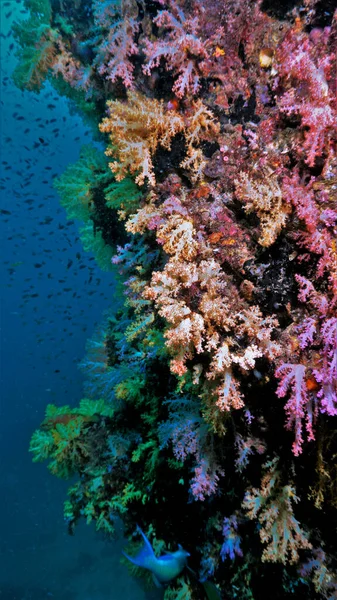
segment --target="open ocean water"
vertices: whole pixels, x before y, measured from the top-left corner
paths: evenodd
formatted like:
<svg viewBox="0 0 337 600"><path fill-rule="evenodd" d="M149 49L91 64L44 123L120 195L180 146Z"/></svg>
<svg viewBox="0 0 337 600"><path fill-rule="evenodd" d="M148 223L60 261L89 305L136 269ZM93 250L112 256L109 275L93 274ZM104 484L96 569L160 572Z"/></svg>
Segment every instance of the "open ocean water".
<svg viewBox="0 0 337 600"><path fill-rule="evenodd" d="M162 591L144 592L137 581L131 579L125 566L120 564L123 538L111 542L81 522L72 538L68 534L62 511L68 483L50 475L45 464L33 464L28 450L31 433L40 425L47 403L76 404L82 396L83 377L77 367L85 352L86 341L93 333L104 312L111 304L114 288L112 274L100 272L92 256L84 252L78 237L76 225L68 221L53 186L53 178L62 173L67 165L77 160L81 145L90 142L90 133L78 116L69 113L68 105L47 83L40 94L19 91L10 80L16 62L14 41L11 34L11 26L14 20L22 17L23 6L19 1L1 1L1 283L1 359L0 482L0 600L142 600L162 597Z"/></svg>

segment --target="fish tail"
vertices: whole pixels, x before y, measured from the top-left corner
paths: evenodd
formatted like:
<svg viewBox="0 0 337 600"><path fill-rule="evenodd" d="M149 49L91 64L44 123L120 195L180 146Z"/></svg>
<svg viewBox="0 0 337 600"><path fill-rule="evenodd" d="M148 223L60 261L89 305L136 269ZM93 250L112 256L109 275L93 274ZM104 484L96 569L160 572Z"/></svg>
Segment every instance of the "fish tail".
<svg viewBox="0 0 337 600"><path fill-rule="evenodd" d="M149 540L146 536L138 524L137 526L137 530L141 535L142 536L144 541L144 545L143 550L145 551L146 549L148 553L152 556L154 556L154 552L151 544Z"/></svg>
<svg viewBox="0 0 337 600"><path fill-rule="evenodd" d="M122 552L122 553L129 561L137 566L142 566L138 564L137 557L135 557L133 558L128 555L123 551Z"/></svg>
<svg viewBox="0 0 337 600"><path fill-rule="evenodd" d="M142 536L144 541L144 545L139 552L135 557L131 557L124 552L123 551L123 555L131 562L137 566L149 569L152 561L156 558L151 544L139 526L137 526L137 529Z"/></svg>

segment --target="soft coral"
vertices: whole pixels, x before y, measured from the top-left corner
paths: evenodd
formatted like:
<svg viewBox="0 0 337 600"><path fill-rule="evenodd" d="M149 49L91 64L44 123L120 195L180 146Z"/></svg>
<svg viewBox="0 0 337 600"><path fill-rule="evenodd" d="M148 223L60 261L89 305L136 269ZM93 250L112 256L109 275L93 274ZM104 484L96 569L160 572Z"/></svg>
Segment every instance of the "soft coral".
<svg viewBox="0 0 337 600"><path fill-rule="evenodd" d="M335 54L326 54L331 28L327 28L319 34L319 45L305 33L298 34L297 24L287 34L277 50L275 60L274 70L277 75L275 85L281 92L277 102L281 112L290 115L299 115L301 119L301 126L304 133L304 140L303 145L305 160L309 167L313 167L317 158L329 154L329 143L333 136L337 123L334 107L334 98L329 86L330 73L335 59ZM301 144L297 147L301 153Z"/></svg>
<svg viewBox="0 0 337 600"><path fill-rule="evenodd" d="M149 75L154 68L159 66L162 58L165 60L166 68L174 73L177 77L173 89L177 97L181 98L188 92L194 94L200 89L200 72L197 64L208 56L205 45L198 35L200 26L198 16L186 17L183 11L176 3L172 2L170 12L166 10L160 11L154 22L165 34L155 41L145 40L145 53L147 60L147 64L143 67L144 73Z"/></svg>

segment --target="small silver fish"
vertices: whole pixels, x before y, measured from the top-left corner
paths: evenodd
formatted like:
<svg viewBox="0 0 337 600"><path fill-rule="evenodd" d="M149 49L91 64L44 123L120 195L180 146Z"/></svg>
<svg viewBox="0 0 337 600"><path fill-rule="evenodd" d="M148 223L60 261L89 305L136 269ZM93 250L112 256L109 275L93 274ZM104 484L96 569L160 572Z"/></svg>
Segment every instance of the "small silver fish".
<svg viewBox="0 0 337 600"><path fill-rule="evenodd" d="M123 552L124 556L134 564L137 566L147 569L151 572L155 583L157 587L161 587L161 584L168 583L178 576L184 569L187 563L187 558L191 555L184 550L180 544L178 546L179 549L175 552L165 554L157 558L155 555L151 544L141 529L137 527L138 531L142 535L144 542L144 546L135 557L131 557Z"/></svg>

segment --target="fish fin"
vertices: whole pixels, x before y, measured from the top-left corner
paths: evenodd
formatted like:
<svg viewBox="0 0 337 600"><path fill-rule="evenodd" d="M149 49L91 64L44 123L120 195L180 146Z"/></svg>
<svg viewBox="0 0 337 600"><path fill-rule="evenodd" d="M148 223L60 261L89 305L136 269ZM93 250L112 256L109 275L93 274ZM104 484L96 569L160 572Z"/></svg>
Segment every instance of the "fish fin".
<svg viewBox="0 0 337 600"><path fill-rule="evenodd" d="M157 588L161 588L163 587L162 585L154 574L152 572L152 577L155 584Z"/></svg>
<svg viewBox="0 0 337 600"><path fill-rule="evenodd" d="M179 550L184 552L186 555L187 556L191 556L189 555L191 554L184 550L184 549L181 544L178 544L178 548Z"/></svg>
<svg viewBox="0 0 337 600"><path fill-rule="evenodd" d="M138 566L139 566L136 560L128 555L123 551L122 552L122 553L124 556L125 557L132 563Z"/></svg>
<svg viewBox="0 0 337 600"><path fill-rule="evenodd" d="M124 552L123 551L123 555L131 562L137 566L145 568L149 568L149 559L156 558L151 544L139 526L137 526L137 530L141 533L144 541L144 545L135 557L131 557Z"/></svg>
<svg viewBox="0 0 337 600"><path fill-rule="evenodd" d="M186 566L187 570L191 573L192 573L195 578L199 581L197 573L187 565Z"/></svg>
<svg viewBox="0 0 337 600"><path fill-rule="evenodd" d="M154 556L154 552L152 546L150 542L140 527L137 524L137 529L143 538L145 546L144 546L143 550L147 549L148 554Z"/></svg>

